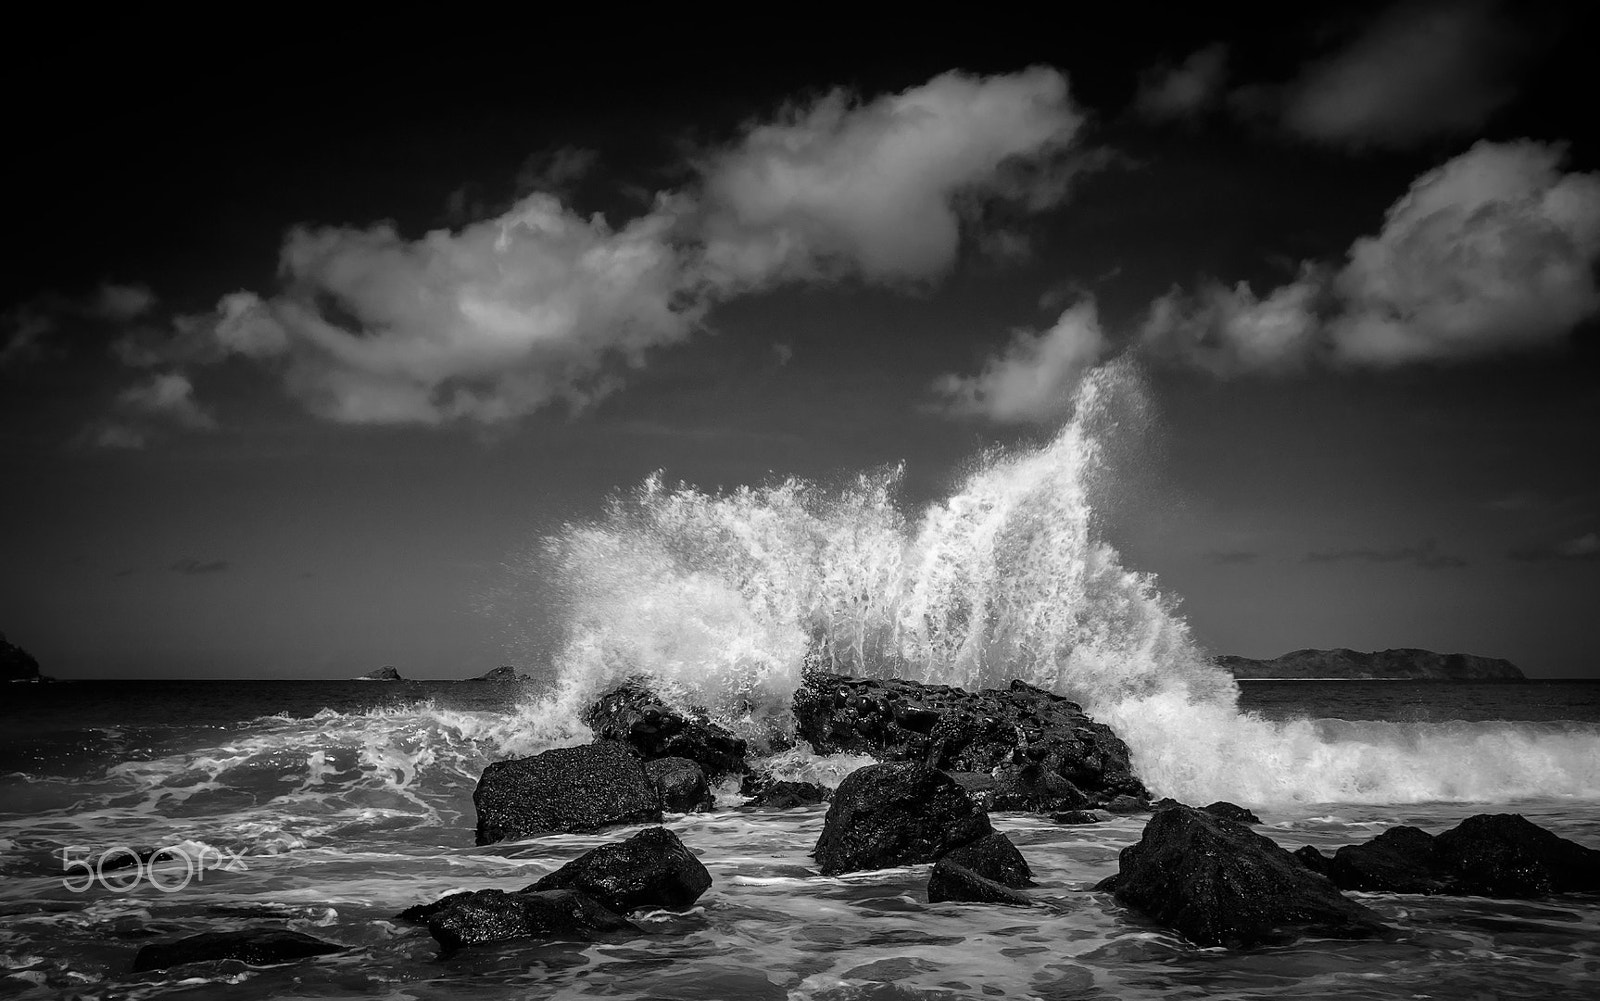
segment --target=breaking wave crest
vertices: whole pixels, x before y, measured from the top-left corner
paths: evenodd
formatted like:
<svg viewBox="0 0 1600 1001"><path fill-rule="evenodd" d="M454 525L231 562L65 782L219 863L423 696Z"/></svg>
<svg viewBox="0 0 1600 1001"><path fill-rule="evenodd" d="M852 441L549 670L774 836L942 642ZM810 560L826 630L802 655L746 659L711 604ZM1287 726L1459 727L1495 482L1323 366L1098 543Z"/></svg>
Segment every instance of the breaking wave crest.
<svg viewBox="0 0 1600 1001"><path fill-rule="evenodd" d="M1502 800L1541 796L1600 797L1600 736L1592 728L1557 732L1511 723L1344 729L1307 720L1274 723L1239 711L1233 678L1211 663L1152 576L1124 567L1115 549L1098 535L1093 504L1109 433L1140 405L1141 386L1128 371L1112 365L1090 375L1079 392L1073 419L1046 445L987 455L949 497L911 513L899 502L902 468L864 472L839 489L795 479L718 494L665 484L658 474L611 502L601 519L567 527L547 541L544 557L569 619L552 690L525 715L530 735L544 746L588 739L578 714L596 695L627 676L645 674L668 699L709 708L721 721L754 738L786 724L788 702L807 667L979 689L1019 679L1072 698L1117 729L1133 750L1135 768L1155 793L1200 801L1222 798L1243 802L1397 802Z"/></svg>

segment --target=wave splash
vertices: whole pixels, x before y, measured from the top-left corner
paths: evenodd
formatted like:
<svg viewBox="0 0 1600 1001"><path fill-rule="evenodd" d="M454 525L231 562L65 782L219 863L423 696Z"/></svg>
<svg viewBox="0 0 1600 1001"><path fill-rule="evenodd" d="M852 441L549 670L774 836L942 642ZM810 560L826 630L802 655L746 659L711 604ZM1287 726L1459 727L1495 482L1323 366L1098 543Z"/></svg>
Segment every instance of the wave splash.
<svg viewBox="0 0 1600 1001"><path fill-rule="evenodd" d="M807 667L979 689L1018 679L1072 698L1115 728L1131 746L1137 771L1156 794L1203 802L1218 798L1248 803L1472 801L1548 796L1600 797L1600 733L1552 733L1514 725L1413 725L1376 732L1336 732L1309 720L1273 723L1239 711L1232 676L1212 664L1153 577L1124 567L1115 549L1098 535L1093 501L1104 477L1106 443L1142 405L1142 388L1132 372L1113 364L1090 374L1079 391L1073 417L1048 444L984 456L955 493L910 515L898 501L903 467L862 473L840 489L795 479L718 494L665 484L658 474L612 502L596 522L568 526L545 543L546 574L557 584L567 616L566 642L556 655L554 689L524 715L536 740L549 746L588 739L577 716L594 697L627 676L644 674L668 699L709 708L724 724L755 738L784 723L790 698Z"/></svg>

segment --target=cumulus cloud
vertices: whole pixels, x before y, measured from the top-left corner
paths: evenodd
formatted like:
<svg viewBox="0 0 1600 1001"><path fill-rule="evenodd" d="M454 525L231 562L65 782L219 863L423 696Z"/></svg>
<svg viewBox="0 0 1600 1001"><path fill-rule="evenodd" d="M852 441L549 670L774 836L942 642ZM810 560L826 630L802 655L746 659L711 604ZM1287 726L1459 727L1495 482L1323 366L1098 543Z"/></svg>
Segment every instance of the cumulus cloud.
<svg viewBox="0 0 1600 1001"><path fill-rule="evenodd" d="M66 323L73 320L102 324L123 324L131 322L148 313L156 304L157 298L149 288L134 284L103 283L91 292L78 296L65 296L55 293L46 293L10 309L0 316L0 367L38 357L45 349L47 341Z"/></svg>
<svg viewBox="0 0 1600 1001"><path fill-rule="evenodd" d="M163 421L191 430L207 430L216 427L215 420L197 405L193 395L193 386L188 377L180 372L168 372L154 375L149 379L123 390L117 397L117 404L126 411Z"/></svg>
<svg viewBox="0 0 1600 1001"><path fill-rule="evenodd" d="M1052 327L1042 332L1017 331L1004 349L987 360L976 376L945 375L933 387L943 399L945 411L953 415L982 417L1000 423L1049 422L1069 411L1072 395L1086 372L1101 360L1108 348L1093 299L1086 299L1066 310Z"/></svg>
<svg viewBox="0 0 1600 1001"><path fill-rule="evenodd" d="M1360 548L1331 551L1320 551L1308 553L1305 558L1306 563L1322 563L1361 562L1384 564L1391 563L1407 563L1422 569L1449 569L1467 566L1466 561L1452 555L1440 551L1436 540L1427 540L1417 545L1400 545L1388 548Z"/></svg>
<svg viewBox="0 0 1600 1001"><path fill-rule="evenodd" d="M1188 120L1210 109L1219 101L1226 75L1227 63L1227 48L1219 43L1196 51L1180 64L1156 66L1141 76L1139 89L1134 102L1134 110L1140 116L1153 121Z"/></svg>
<svg viewBox="0 0 1600 1001"><path fill-rule="evenodd" d="M777 121L748 125L733 143L698 158L696 180L681 191L660 193L646 211L622 225L576 213L555 192L582 176L594 159L584 151L560 151L536 165L535 190L493 218L408 239L392 225L297 227L279 251L280 287L269 294L241 291L223 298L213 313L180 318L158 343L134 336L118 347L123 361L144 366L194 365L243 356L280 372L287 389L317 416L348 423L499 423L555 404L581 409L606 395L653 350L682 342L696 332L707 309L726 298L786 282L857 276L871 282L902 283L933 280L954 265L964 235L981 236L984 207L1000 202L1035 212L1064 198L1070 166L1063 159L1082 121L1059 72L1035 69L991 78L950 73L901 93L861 102L841 90L783 112Z"/></svg>
<svg viewBox="0 0 1600 1001"><path fill-rule="evenodd" d="M1594 267L1600 259L1600 173L1565 173L1563 147L1524 140L1510 143L1482 142L1413 182L1407 194L1390 206L1379 233L1356 240L1338 270L1307 263L1296 280L1259 297L1245 282L1232 287L1208 283L1192 294L1177 289L1155 302L1139 338L1148 352L1225 376L1248 372L1284 372L1318 361L1349 366L1386 367L1418 362L1447 362L1559 347L1577 324L1600 310Z"/></svg>
<svg viewBox="0 0 1600 1001"><path fill-rule="evenodd" d="M1312 141L1354 148L1373 147L1406 148L1439 136L1471 133L1514 96L1512 76L1520 51L1512 26L1502 22L1492 2L1431 2L1397 3L1345 46L1306 66L1299 77L1271 97L1285 128Z"/></svg>

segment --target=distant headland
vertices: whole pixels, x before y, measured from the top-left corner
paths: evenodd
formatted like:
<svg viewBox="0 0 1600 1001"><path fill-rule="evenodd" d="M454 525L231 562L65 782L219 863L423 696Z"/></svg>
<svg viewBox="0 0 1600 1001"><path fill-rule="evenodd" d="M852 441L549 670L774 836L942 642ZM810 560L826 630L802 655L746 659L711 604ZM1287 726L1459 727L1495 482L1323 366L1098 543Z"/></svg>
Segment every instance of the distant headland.
<svg viewBox="0 0 1600 1001"><path fill-rule="evenodd" d="M1527 680L1521 671L1508 660L1463 654L1444 654L1413 648L1392 649L1367 653L1340 648L1329 650L1303 649L1265 660L1228 655L1217 656L1214 662L1230 671L1238 680L1400 680L1458 682L1518 682Z"/></svg>
<svg viewBox="0 0 1600 1001"><path fill-rule="evenodd" d="M0 634L0 681L36 682L53 680L41 675L38 662L31 654L21 648L10 643L2 632Z"/></svg>

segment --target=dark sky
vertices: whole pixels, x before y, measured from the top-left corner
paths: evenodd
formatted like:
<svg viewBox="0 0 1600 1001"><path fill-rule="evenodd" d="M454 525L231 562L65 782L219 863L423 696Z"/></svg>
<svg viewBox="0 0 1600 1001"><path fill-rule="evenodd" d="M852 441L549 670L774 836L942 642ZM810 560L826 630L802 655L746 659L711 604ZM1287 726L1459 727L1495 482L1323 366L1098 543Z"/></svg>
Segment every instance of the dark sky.
<svg viewBox="0 0 1600 1001"><path fill-rule="evenodd" d="M0 281L0 628L57 676L347 676L387 663L417 677L457 677L539 658L549 639L538 583L521 569L542 536L655 470L711 489L906 461L910 503L938 496L985 446L1047 438L1086 367L1119 356L1139 370L1156 416L1139 440L1118 443L1104 528L1129 565L1156 574L1211 651L1269 657L1298 647L1422 647L1511 658L1532 676L1598 676L1595 594L1600 594L1599 158L1584 41L1594 25L1558 5L1372 3L1285 10L1127 4L1050 29L956 19L869 29L839 12L685 24L294 20L239 26L122 15L91 27L64 21L7 53L13 257Z"/></svg>

